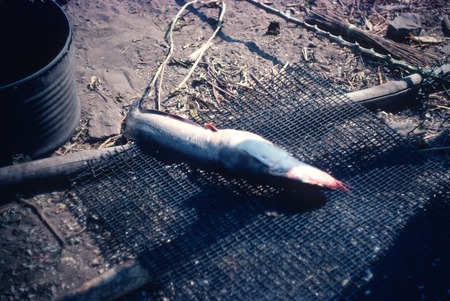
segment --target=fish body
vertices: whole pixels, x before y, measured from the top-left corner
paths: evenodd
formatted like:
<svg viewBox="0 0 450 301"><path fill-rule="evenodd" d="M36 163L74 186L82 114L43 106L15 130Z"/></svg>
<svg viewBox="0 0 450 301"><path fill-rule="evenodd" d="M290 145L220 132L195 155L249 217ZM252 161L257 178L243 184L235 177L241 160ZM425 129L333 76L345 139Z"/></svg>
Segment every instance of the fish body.
<svg viewBox="0 0 450 301"><path fill-rule="evenodd" d="M187 161L192 162L215 169L223 170L234 175L263 183L299 183L313 185L348 192L346 185L335 179L329 174L299 160L292 156L286 151L260 136L251 132L232 129L216 129L212 124L205 124L205 128L186 119L158 111L142 109L138 100L131 107L125 119L124 126L124 136L140 143L154 145L177 153Z"/></svg>

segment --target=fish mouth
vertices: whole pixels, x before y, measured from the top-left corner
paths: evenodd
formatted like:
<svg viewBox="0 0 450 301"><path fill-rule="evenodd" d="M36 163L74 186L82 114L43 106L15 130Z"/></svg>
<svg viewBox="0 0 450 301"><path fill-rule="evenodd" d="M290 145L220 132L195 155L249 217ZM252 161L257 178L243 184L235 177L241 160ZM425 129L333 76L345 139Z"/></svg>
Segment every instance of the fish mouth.
<svg viewBox="0 0 450 301"><path fill-rule="evenodd" d="M348 193L350 192L350 187L346 184L336 179L329 174L319 169L309 165L305 164L291 168L287 171L280 175L292 180L301 182L306 184L319 186L321 187L342 191Z"/></svg>

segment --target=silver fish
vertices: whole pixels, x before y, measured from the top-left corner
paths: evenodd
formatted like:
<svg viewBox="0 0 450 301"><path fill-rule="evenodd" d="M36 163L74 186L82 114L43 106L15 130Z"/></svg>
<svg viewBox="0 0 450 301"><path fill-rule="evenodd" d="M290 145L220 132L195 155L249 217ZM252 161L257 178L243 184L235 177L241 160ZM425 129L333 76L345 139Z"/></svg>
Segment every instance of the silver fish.
<svg viewBox="0 0 450 301"><path fill-rule="evenodd" d="M132 105L124 121L124 136L128 139L134 140L145 145L151 145L178 153L182 159L215 169L223 170L237 176L265 183L287 184L298 183L313 185L346 192L350 191L347 186L327 173L319 169L300 161L292 156L286 151L260 136L251 132L231 129L217 129L211 123L206 123L204 127L181 117L159 111L143 109L138 99Z"/></svg>

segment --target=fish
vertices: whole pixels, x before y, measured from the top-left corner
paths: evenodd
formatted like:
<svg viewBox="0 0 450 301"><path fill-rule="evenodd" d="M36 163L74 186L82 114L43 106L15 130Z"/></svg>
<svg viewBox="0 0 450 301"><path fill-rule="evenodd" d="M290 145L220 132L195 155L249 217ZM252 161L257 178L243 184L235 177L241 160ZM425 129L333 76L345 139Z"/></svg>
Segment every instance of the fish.
<svg viewBox="0 0 450 301"><path fill-rule="evenodd" d="M202 126L188 119L160 111L142 108L142 99L133 102L124 120L123 133L124 137L146 146L151 146L166 150L177 154L176 158L209 169L221 171L239 177L266 184L276 183L278 185L306 184L329 189L349 192L349 187L329 174L297 159L284 149L267 140L261 136L252 132L233 129L218 129L211 123L206 123Z"/></svg>

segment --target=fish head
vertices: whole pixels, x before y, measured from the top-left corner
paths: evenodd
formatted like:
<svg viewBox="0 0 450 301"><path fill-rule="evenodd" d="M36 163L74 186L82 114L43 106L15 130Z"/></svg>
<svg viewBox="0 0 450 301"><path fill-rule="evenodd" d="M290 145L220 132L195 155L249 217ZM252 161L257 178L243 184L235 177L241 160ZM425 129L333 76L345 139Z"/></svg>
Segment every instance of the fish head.
<svg viewBox="0 0 450 301"><path fill-rule="evenodd" d="M348 187L325 172L299 160L294 157L285 150L258 135L252 133L240 131L229 132L228 141L220 156L224 158L224 163L232 172L261 180L271 183L291 185L296 183L312 185L336 190L335 189L348 192Z"/></svg>
<svg viewBox="0 0 450 301"><path fill-rule="evenodd" d="M305 163L301 162L301 164L294 165L290 168L279 173L278 174L276 170L271 172L295 181L296 180L300 181L306 184L318 186L334 190L339 190L345 192L350 192L349 186L331 176L331 175L317 168Z"/></svg>

